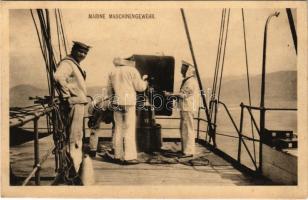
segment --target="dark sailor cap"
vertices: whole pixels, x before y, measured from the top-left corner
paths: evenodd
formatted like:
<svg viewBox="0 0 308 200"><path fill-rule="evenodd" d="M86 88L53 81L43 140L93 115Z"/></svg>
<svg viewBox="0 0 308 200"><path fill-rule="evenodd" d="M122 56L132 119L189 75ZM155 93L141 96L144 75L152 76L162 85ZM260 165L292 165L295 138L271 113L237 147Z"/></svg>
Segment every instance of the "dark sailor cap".
<svg viewBox="0 0 308 200"><path fill-rule="evenodd" d="M92 47L81 42L75 41L73 41L73 48L81 49L86 51L90 51L88 50Z"/></svg>

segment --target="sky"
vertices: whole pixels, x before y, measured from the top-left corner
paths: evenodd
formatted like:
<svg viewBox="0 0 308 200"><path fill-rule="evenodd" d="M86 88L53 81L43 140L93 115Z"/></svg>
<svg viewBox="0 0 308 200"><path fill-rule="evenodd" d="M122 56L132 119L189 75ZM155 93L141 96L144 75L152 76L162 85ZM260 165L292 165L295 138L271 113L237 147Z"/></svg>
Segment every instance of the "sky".
<svg viewBox="0 0 308 200"><path fill-rule="evenodd" d="M181 81L180 68L181 59L192 63L191 54L189 48L181 14L179 9L172 8L125 9L118 10L114 9L97 10L67 9L62 10L64 26L70 49L73 40L85 42L92 47L87 57L81 64L87 72L87 86L105 86L108 74L113 68L112 59L117 56L129 56L133 54L162 55L174 56L175 60L175 82ZM279 17L271 20L268 31L267 66L267 72L291 70L296 70L296 55L285 9L244 9L249 69L251 75L260 74L262 65L263 36L265 21L270 14L276 11L280 11ZM22 84L27 84L42 88L47 88L46 72L35 29L29 10L10 10L10 88ZM199 70L202 77L212 78L215 66L222 9L198 8L185 9L186 17ZM224 72L224 76L237 76L246 74L246 70L241 9L231 9L230 17L229 32L226 49ZM154 14L155 18L146 20L130 19L89 19L89 14L114 14L117 13L149 13ZM57 40L54 13L51 9L53 43L57 55ZM296 13L293 9L293 14L296 23Z"/></svg>

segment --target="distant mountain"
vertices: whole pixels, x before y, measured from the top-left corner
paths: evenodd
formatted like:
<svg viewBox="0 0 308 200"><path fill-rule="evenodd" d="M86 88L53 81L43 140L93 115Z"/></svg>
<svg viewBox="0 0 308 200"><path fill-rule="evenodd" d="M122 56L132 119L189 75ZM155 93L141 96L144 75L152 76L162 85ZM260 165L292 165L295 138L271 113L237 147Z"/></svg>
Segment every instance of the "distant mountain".
<svg viewBox="0 0 308 200"><path fill-rule="evenodd" d="M266 76L265 95L265 101L271 104L275 104L275 102L288 101L297 101L297 71L281 71L279 72L268 73ZM242 78L224 81L223 80L221 91L221 100L230 103L239 103L241 102L248 103L248 93L247 78L244 76L240 77ZM252 101L254 105L259 105L260 101L261 83L261 75L255 75L250 78L250 89Z"/></svg>
<svg viewBox="0 0 308 200"><path fill-rule="evenodd" d="M279 72L268 73L266 76L266 102L270 102L272 103L285 101L296 102L297 98L297 71L281 71ZM241 76L227 77L223 79L221 91L221 100L229 104L238 104L241 102L248 103L248 98L247 83L246 76ZM47 89L41 89L34 86L28 85L19 85L10 89L10 106L25 106L32 105L33 101L28 100L29 96L41 96L48 95ZM255 75L250 78L250 82L252 102L255 105L259 105L260 97L260 93L261 75ZM103 86L95 86L91 87L88 87L88 95L94 96L102 93ZM203 84L208 88L212 86L212 80L205 79ZM179 88L175 88L176 91ZM176 84L179 86L180 83Z"/></svg>
<svg viewBox="0 0 308 200"><path fill-rule="evenodd" d="M48 89L42 89L31 85L27 85L23 84L11 88L9 93L10 97L10 107L21 107L33 105L33 100L29 100L29 97L42 96L48 95Z"/></svg>

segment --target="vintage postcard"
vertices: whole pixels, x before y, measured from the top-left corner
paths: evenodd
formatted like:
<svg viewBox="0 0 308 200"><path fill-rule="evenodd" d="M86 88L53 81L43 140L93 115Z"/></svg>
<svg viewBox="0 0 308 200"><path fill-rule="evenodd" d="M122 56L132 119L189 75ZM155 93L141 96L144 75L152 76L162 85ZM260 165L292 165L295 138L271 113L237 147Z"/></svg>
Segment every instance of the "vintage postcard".
<svg viewBox="0 0 308 200"><path fill-rule="evenodd" d="M157 198L307 198L308 185L307 162L307 7L306 1L57 1L1 1L1 158L1 181L2 197L8 197Z"/></svg>

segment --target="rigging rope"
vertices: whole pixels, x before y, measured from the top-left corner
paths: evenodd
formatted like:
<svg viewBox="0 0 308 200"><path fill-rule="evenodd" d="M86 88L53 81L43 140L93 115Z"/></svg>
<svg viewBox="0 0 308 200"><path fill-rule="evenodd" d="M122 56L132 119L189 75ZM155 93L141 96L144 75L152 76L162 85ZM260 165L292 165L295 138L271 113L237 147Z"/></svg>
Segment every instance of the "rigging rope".
<svg viewBox="0 0 308 200"><path fill-rule="evenodd" d="M217 84L218 74L220 66L220 62L222 46L223 41L224 37L225 27L226 13L226 9L225 7L222 11L221 23L220 28L220 32L217 50L217 54L215 68L213 84L212 89L212 93L209 104L210 104L210 118L212 123L213 115L214 113L214 124L216 124L217 106L214 100L215 100L216 96L216 92ZM216 132L216 127L214 127L214 132ZM207 134L206 136L206 141L207 139ZM211 141L211 136L210 138L210 143Z"/></svg>
<svg viewBox="0 0 308 200"><path fill-rule="evenodd" d="M67 43L69 43L65 40L67 40L67 37L65 37L64 26L63 21L62 23L63 15L62 17L62 13L58 8L58 11L60 22L62 34L63 39L63 43L65 48L66 55L68 55L67 47Z"/></svg>
<svg viewBox="0 0 308 200"><path fill-rule="evenodd" d="M217 110L217 106L215 102L216 96L217 84L219 73L220 68L222 68L221 71L220 83L219 88L218 99L217 103L219 100L220 90L221 86L222 74L224 64L225 52L228 32L230 13L230 9L228 9L227 24L226 21L226 16L227 10L225 7L222 11L222 14L220 27L220 31L218 44L217 51L216 61L214 73L214 77L212 89L212 93L209 104L210 104L209 109L211 122L212 124L212 119L214 118L214 120L213 124L216 124ZM210 137L210 141L211 143L211 139L216 139L214 138L215 136L216 128L214 125L214 132L212 137ZM223 54L222 61L221 63L221 56L223 50ZM226 31L225 30L225 26L227 26ZM207 131L209 132L209 126ZM207 134L206 136L206 141L207 139ZM213 116L214 113L214 117Z"/></svg>
<svg viewBox="0 0 308 200"><path fill-rule="evenodd" d="M38 38L41 51L42 54L46 65L47 67L47 57L45 49L45 47L43 48L41 37L39 33L39 32L36 21L35 20L32 9L30 9L31 16L33 20L35 27ZM49 72L48 74L47 72L47 77L48 89L50 93L50 85ZM46 69L48 73L48 69L48 68Z"/></svg>
<svg viewBox="0 0 308 200"><path fill-rule="evenodd" d="M229 24L230 14L230 7L228 10L227 25L225 36L224 46L223 51L223 55L221 67L221 71L219 83L218 92L217 99L218 97L218 101L219 103L221 88L222 80L224 65L225 55L226 51L226 47L228 35Z"/></svg>
<svg viewBox="0 0 308 200"><path fill-rule="evenodd" d="M53 51L51 40L51 35L50 22L49 13L48 9L45 9L46 19L46 23L47 27L46 31L48 36L47 41L48 46L49 50L48 52L51 59L49 60L50 70L49 74L51 83L51 94L50 94L53 101L54 95L55 97L54 84L53 70L55 63Z"/></svg>
<svg viewBox="0 0 308 200"><path fill-rule="evenodd" d="M51 117L47 115L47 126L48 128L52 123L53 132L53 136L55 147L53 152L55 155L55 167L58 175L62 178L65 183L74 184L75 177L71 175L71 171L73 167L73 163L67 150L67 141L68 137L67 133L67 128L69 123L68 118L69 111L67 110L67 106L63 104L58 104L54 99L56 90L58 94L60 94L59 90L54 79L53 74L56 70L57 61L56 60L52 43L50 21L49 11L47 10L37 9L37 15L40 23L41 33L39 33L39 29L34 17L32 10L31 11L31 15L34 22L37 33L39 40L41 51L45 61L47 74L48 82L49 93L51 97L51 101L49 102L49 106L54 108L54 110ZM62 39L65 46L65 50L67 51L64 32L62 22L62 17L60 11L55 10L56 23L57 27L57 33L59 49L60 59L62 58L60 35L58 34L62 33ZM50 131L49 127L48 132Z"/></svg>
<svg viewBox="0 0 308 200"><path fill-rule="evenodd" d="M211 117L214 121L213 120L213 124L216 124L217 110L217 106L214 100L215 100L216 96L217 85L218 84L218 89L217 102L219 102L221 90L223 73L224 69L224 64L226 51L226 47L228 36L229 25L230 19L230 9L228 9L227 16L226 18L226 10L222 10L222 17L220 29L220 34L219 38L217 54L216 61L214 76L212 92L212 95L210 105L214 105L210 107ZM248 85L249 104L251 107L251 93L250 88L249 73L248 58L247 49L246 34L245 23L244 12L242 8L242 19L243 25L245 53L246 69L246 73ZM253 140L253 144L254 160L256 160L255 139L253 125L252 120L251 118L250 124L251 122L251 127ZM219 84L218 82L217 84L219 74L219 69L220 71ZM224 25L225 27L226 25L226 31L225 29ZM221 59L221 55L222 57L222 62ZM214 114L214 117L211 116ZM245 148L246 146L244 142Z"/></svg>
<svg viewBox="0 0 308 200"><path fill-rule="evenodd" d="M215 67L214 77L212 89L212 94L211 99L214 100L215 98L217 83L217 78L220 64L221 48L223 40L224 29L225 21L226 10L225 7L222 11L222 15L220 29L220 33L218 45L217 52L216 62Z"/></svg>
<svg viewBox="0 0 308 200"><path fill-rule="evenodd" d="M53 72L57 71L56 70L56 68L57 62L55 58L53 46L52 47L50 32L47 30L51 29L47 27L45 19L43 11L44 10L37 10L37 11L41 25L43 40L46 45L45 51L49 53L47 57L49 62L48 63L46 66L48 70L49 74L49 80L52 85L51 84L51 88L55 88L50 90L50 93L53 97L54 95L54 89L56 90L59 95L59 89L54 85L55 83L53 76ZM47 9L46 11L46 15L48 15Z"/></svg>
<svg viewBox="0 0 308 200"><path fill-rule="evenodd" d="M216 62L214 76L213 84L212 89L212 94L210 100L210 117L211 121L213 118L213 114L215 114L214 117L214 124L216 124L217 105L215 104L214 100L215 100L217 84L217 80L219 69L220 64L221 48L224 36L225 20L226 13L226 9L224 8L222 11L221 23L220 28L220 32L218 44ZM216 127L214 127L215 131L216 133ZM207 134L206 136L206 141L207 139ZM210 139L211 141L211 138Z"/></svg>
<svg viewBox="0 0 308 200"><path fill-rule="evenodd" d="M57 10L55 10L56 25L57 31L58 46L59 48L60 60L62 60L62 55L61 48L60 39L59 35L60 35L59 25L57 13Z"/></svg>
<svg viewBox="0 0 308 200"><path fill-rule="evenodd" d="M245 21L244 12L243 8L241 9L242 13L242 19L244 39L245 54L246 68L247 82L248 90L249 102L250 107L251 105L251 94L249 74L248 56L247 49L246 34ZM253 139L255 139L253 126L252 117L251 115L251 121L250 119L252 135ZM253 144L254 158L256 161L256 156L255 143L253 140Z"/></svg>
<svg viewBox="0 0 308 200"><path fill-rule="evenodd" d="M49 75L50 89L49 93L52 97L53 99L54 95L54 83L52 71L53 71L53 62L55 62L53 56L52 52L50 35L49 31L50 29L48 23L49 25L49 14L50 13L46 12L46 20L45 18L43 10L38 9L37 11L41 25L41 29L43 37L44 45L46 54L48 59L48 63L46 65L47 71L48 77Z"/></svg>

